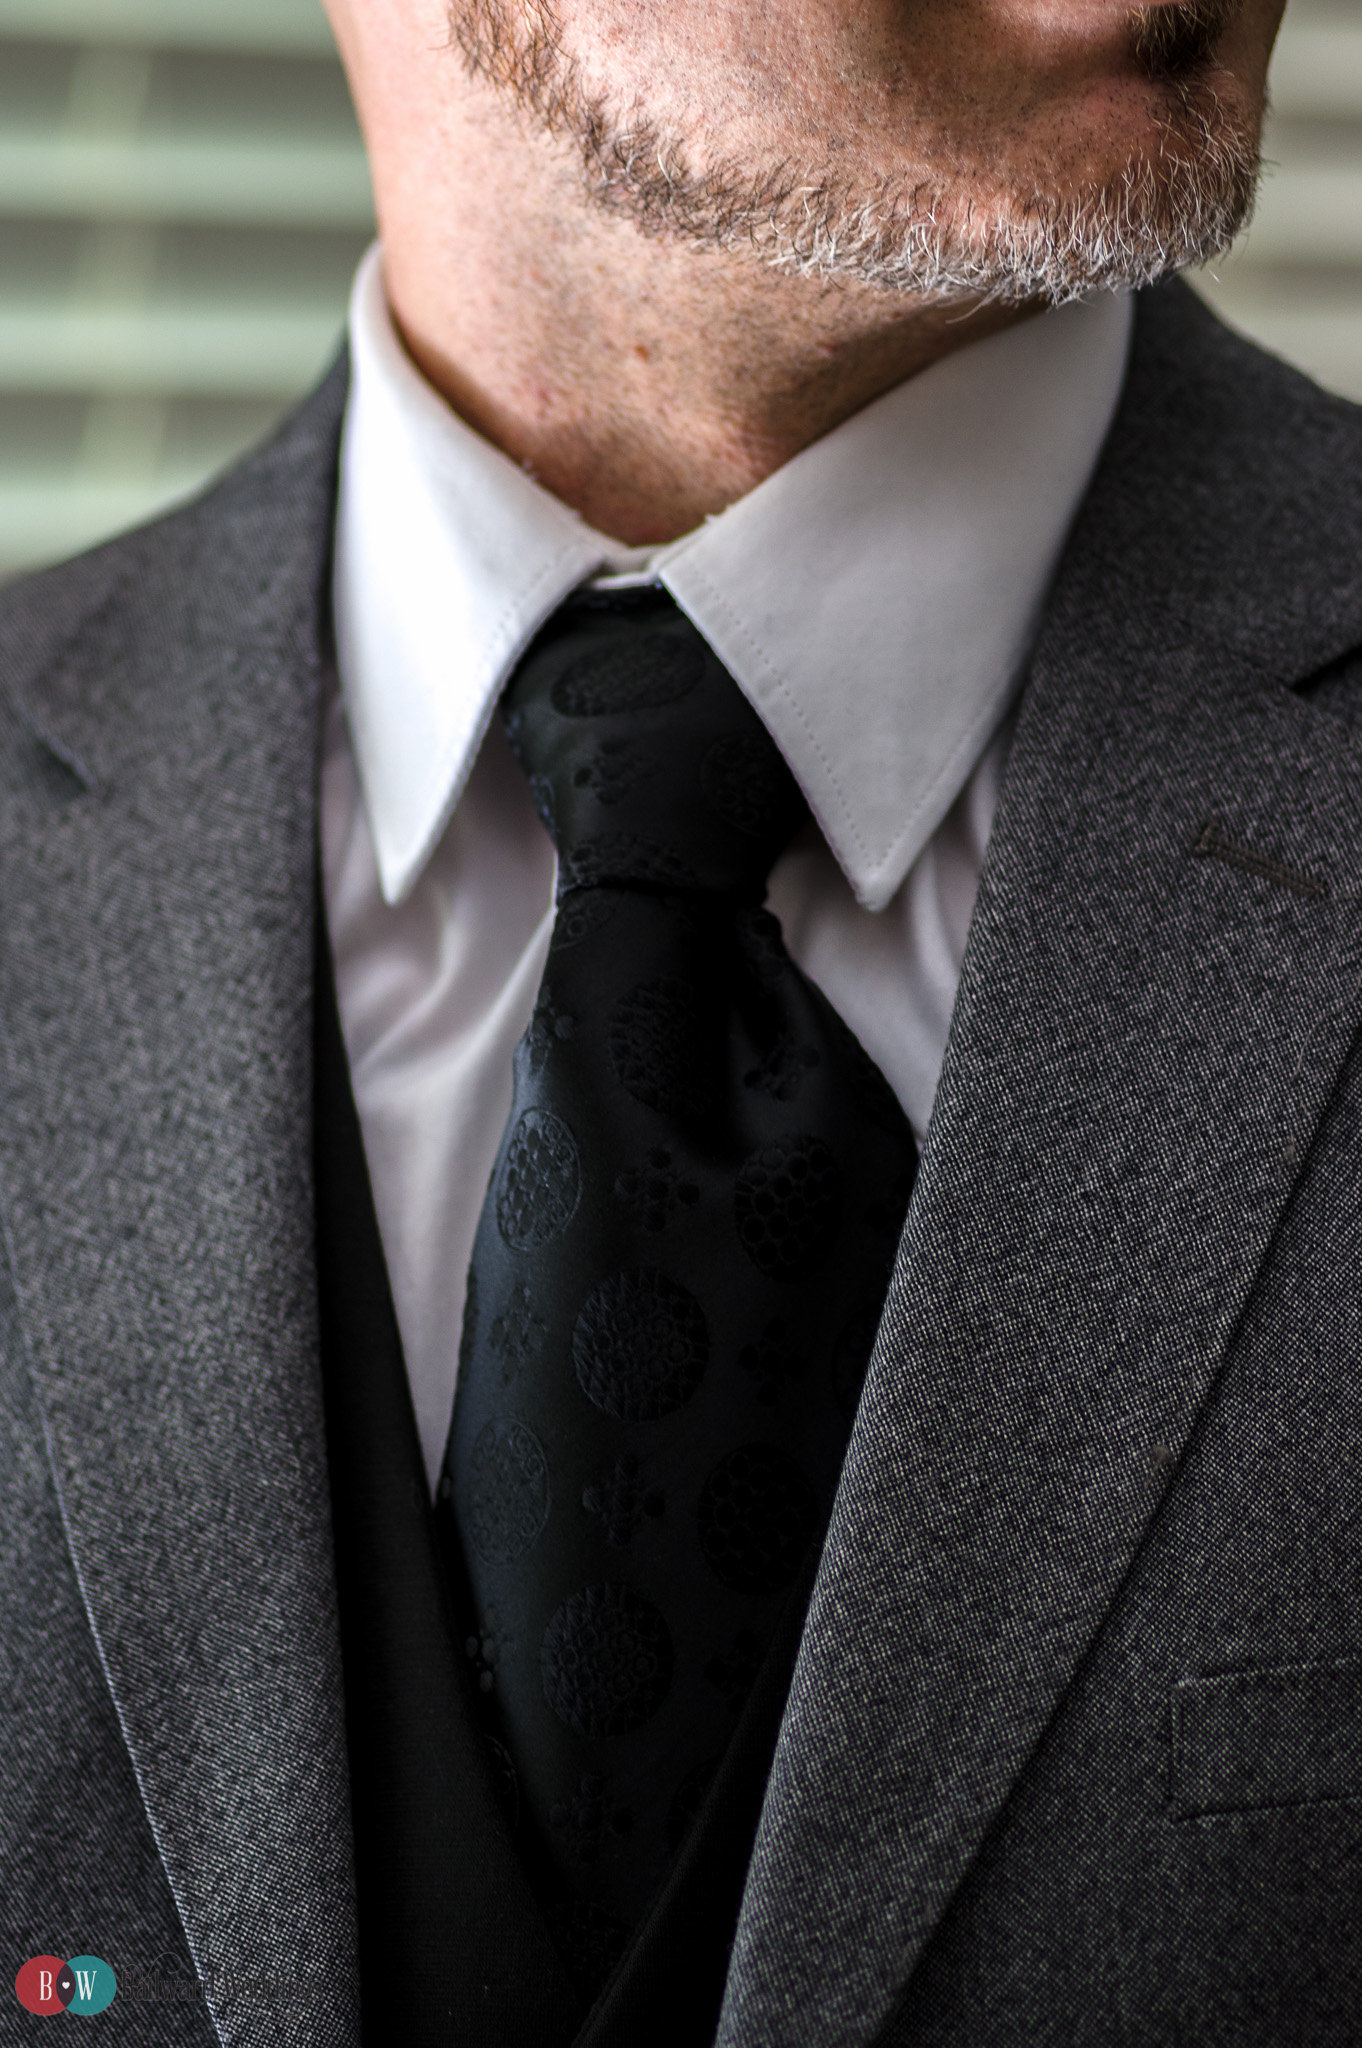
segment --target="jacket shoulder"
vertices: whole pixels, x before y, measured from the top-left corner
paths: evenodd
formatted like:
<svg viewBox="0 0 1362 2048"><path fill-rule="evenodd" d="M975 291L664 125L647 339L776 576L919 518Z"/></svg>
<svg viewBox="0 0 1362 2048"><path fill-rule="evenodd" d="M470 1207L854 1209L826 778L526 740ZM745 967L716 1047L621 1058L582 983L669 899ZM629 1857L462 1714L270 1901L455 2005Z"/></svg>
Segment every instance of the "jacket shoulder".
<svg viewBox="0 0 1362 2048"><path fill-rule="evenodd" d="M187 504L58 565L17 579L0 591L0 694L21 693L26 679L59 662L97 626L105 660L131 642L166 655L174 646L236 639L279 612L302 570L319 600L329 551L341 422L348 385L348 361L343 354L323 381L265 442Z"/></svg>
<svg viewBox="0 0 1362 2048"><path fill-rule="evenodd" d="M1165 433L1183 437L1188 447L1208 458L1207 490L1219 482L1239 502L1288 506L1315 491L1328 492L1342 513L1362 531L1362 406L1325 390L1304 373L1232 328L1179 279L1140 295L1127 398L1132 411L1147 408Z"/></svg>
<svg viewBox="0 0 1362 2048"><path fill-rule="evenodd" d="M1074 538L1074 600L1095 603L1116 584L1132 611L1167 622L1180 619L1293 681L1362 640L1362 408L1323 390L1313 380L1231 329L1179 279L1139 294L1126 386Z"/></svg>

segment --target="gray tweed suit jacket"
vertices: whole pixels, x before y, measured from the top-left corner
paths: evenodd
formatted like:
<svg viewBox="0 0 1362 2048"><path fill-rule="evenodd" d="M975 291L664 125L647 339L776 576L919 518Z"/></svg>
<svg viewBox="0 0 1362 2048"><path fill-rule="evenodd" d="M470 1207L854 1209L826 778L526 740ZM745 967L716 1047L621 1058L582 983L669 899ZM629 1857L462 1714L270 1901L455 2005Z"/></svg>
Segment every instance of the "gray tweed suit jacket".
<svg viewBox="0 0 1362 2048"><path fill-rule="evenodd" d="M817 1586L752 1863L719 2036L723 2048L1357 2041L1362 2027L1362 416L1226 333L1176 284L1143 296L1127 393L1061 571L1031 671L975 916L937 1107ZM175 518L4 594L0 619L0 1962L97 1952L124 1983L102 2026L118 2043L267 2048L358 2042L352 1858L316 1334L309 1145L315 768L341 371L268 448ZM0 2040L28 2040L33 2023L8 2006Z"/></svg>

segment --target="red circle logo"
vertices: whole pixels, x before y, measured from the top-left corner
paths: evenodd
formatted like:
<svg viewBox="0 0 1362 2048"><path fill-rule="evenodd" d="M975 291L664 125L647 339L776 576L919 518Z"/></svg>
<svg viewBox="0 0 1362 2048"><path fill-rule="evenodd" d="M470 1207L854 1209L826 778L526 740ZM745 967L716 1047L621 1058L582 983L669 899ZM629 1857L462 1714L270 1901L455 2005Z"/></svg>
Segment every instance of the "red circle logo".
<svg viewBox="0 0 1362 2048"><path fill-rule="evenodd" d="M74 1978L64 1959L47 1955L41 1955L29 1959L20 1969L15 1980L16 1995L21 2005L33 2014L48 2015L66 2011L77 1989Z"/></svg>

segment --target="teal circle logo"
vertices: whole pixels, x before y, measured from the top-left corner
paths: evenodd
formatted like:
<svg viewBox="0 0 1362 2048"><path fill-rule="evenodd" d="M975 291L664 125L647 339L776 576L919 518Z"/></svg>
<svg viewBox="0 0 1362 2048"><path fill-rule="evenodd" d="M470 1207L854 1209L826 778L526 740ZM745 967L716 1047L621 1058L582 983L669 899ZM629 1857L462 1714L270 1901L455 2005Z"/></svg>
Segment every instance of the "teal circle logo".
<svg viewBox="0 0 1362 2048"><path fill-rule="evenodd" d="M67 1967L76 1985L76 1992L67 2008L67 2012L90 2015L102 2012L113 2002L117 1988L115 1973L109 1964L96 1956L84 1955L70 1960Z"/></svg>

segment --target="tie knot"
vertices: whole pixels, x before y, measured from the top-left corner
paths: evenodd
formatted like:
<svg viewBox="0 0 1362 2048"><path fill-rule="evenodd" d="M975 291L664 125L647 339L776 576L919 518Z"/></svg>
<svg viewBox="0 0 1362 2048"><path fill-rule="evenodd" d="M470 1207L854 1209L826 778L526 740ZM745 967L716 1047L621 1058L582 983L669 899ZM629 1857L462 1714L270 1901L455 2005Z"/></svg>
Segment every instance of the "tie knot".
<svg viewBox="0 0 1362 2048"><path fill-rule="evenodd" d="M759 901L772 865L806 814L803 796L763 723L701 635L664 591L577 596L555 615L522 660L504 695L502 710L507 730L560 855L560 891L604 884L724 892Z"/></svg>

